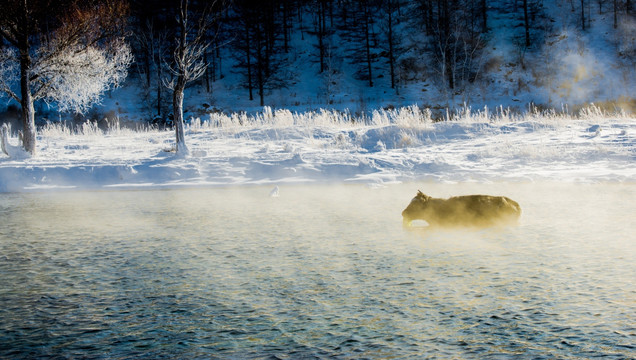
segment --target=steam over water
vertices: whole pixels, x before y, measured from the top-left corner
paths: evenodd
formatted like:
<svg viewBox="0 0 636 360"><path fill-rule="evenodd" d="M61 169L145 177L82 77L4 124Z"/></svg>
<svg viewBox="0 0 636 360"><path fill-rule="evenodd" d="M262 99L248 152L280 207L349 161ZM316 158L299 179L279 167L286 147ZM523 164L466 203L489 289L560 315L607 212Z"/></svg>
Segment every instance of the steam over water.
<svg viewBox="0 0 636 360"><path fill-rule="evenodd" d="M547 358L636 358L636 250L635 235L636 185L514 184L435 184L417 183L374 188L358 185L334 186L280 186L279 197L269 197L271 187L250 187L186 190L28 194L0 194L0 358L46 357L95 358L344 358ZM423 229L403 230L400 213L419 189L436 198L473 193L505 195L519 202L523 212L519 226L499 229L430 232Z"/></svg>

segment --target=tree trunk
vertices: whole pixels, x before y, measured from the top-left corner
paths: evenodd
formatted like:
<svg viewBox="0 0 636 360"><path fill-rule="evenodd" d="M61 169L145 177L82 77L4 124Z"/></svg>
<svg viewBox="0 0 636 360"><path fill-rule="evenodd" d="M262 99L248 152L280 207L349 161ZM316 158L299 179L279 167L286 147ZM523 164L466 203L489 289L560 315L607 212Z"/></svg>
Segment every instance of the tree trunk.
<svg viewBox="0 0 636 360"><path fill-rule="evenodd" d="M488 29L487 22L487 1L485 0L483 0L481 1L482 5L482 33L487 33Z"/></svg>
<svg viewBox="0 0 636 360"><path fill-rule="evenodd" d="M282 5L282 10L283 24L284 52L287 53L289 52L289 35L288 14L288 7L287 3L283 1L281 5Z"/></svg>
<svg viewBox="0 0 636 360"><path fill-rule="evenodd" d="M224 78L223 73L222 62L222 58L220 55L220 47L216 38L215 41L215 50L216 54L215 59L217 59L218 63L217 67L219 76L218 79L222 79ZM213 81L216 81L216 77L215 80Z"/></svg>
<svg viewBox="0 0 636 360"><path fill-rule="evenodd" d="M250 101L254 100L253 93L252 75L251 56L250 35L248 23L246 19L245 25L246 45L246 57L247 63L248 79L248 83L249 99Z"/></svg>
<svg viewBox="0 0 636 360"><path fill-rule="evenodd" d="M527 0L523 0L524 14L525 34L525 40L526 48L530 47L529 23L528 11L528 7Z"/></svg>
<svg viewBox="0 0 636 360"><path fill-rule="evenodd" d="M324 27L326 23L325 20L325 14L326 12L325 7L324 0L319 1L318 24L318 35L319 45L320 67L320 73L324 72L326 67L325 63L325 59L326 53L324 43L325 28Z"/></svg>
<svg viewBox="0 0 636 360"><path fill-rule="evenodd" d="M262 52L263 42L260 31L257 31L256 38L257 63L256 69L257 71L258 93L259 91L260 106L264 106L264 81L265 83L264 74L265 71L264 66L264 61Z"/></svg>
<svg viewBox="0 0 636 360"><path fill-rule="evenodd" d="M585 25L585 9L584 0L581 0L581 17L582 25L582 29L584 32L586 28Z"/></svg>
<svg viewBox="0 0 636 360"><path fill-rule="evenodd" d="M208 60L207 55L207 51L204 51L204 55L203 53L204 58L204 62L206 67L204 75L205 76L206 92L209 93L210 93L210 72Z"/></svg>
<svg viewBox="0 0 636 360"><path fill-rule="evenodd" d="M443 25L443 33L441 41L444 46L444 57L446 74L448 78L449 87L452 91L455 88L454 73L453 67L454 59L452 59L451 45L452 37L450 30L450 21L451 21L448 1L440 1L443 6L441 10L442 15L440 21Z"/></svg>
<svg viewBox="0 0 636 360"><path fill-rule="evenodd" d="M157 116L161 116L162 98L162 69L161 60L158 56L157 67Z"/></svg>
<svg viewBox="0 0 636 360"><path fill-rule="evenodd" d="M173 92L173 109L176 140L176 153L182 155L189 155L189 151L185 142L183 111L184 90L186 85L186 69L187 23L188 4L187 0L181 0L181 4L179 22L179 27L180 33L177 51L177 68L178 70L176 82Z"/></svg>
<svg viewBox="0 0 636 360"><path fill-rule="evenodd" d="M144 69L146 77L146 85L150 90L151 82L151 56L155 55L153 54L149 54L153 51L152 48L152 44L150 49L149 52L146 46L144 46L144 53L145 57L144 62ZM150 39L151 45L154 41L154 40L151 36L151 41Z"/></svg>
<svg viewBox="0 0 636 360"><path fill-rule="evenodd" d="M301 38L301 40L305 41L304 34L304 26L302 14L303 14L303 9L302 5L299 5L297 10L298 20L300 26L299 27Z"/></svg>
<svg viewBox="0 0 636 360"><path fill-rule="evenodd" d="M216 82L217 80L217 75L216 77L217 69L217 58L215 52L217 50L213 50L211 56L212 54L212 65L211 63L212 68L211 72L212 76L212 82ZM216 43L216 39L215 41L215 49L217 45L218 46Z"/></svg>
<svg viewBox="0 0 636 360"><path fill-rule="evenodd" d="M190 155L185 140L184 125L183 106L185 83L183 75L179 74L174 90L173 97L173 106L174 120L176 139L176 153L183 155Z"/></svg>
<svg viewBox="0 0 636 360"><path fill-rule="evenodd" d="M395 68L394 64L395 60L394 55L393 32L393 18L392 20L393 5L392 0L387 0L389 1L388 6L388 30L389 52L390 73L391 81L391 88L395 90Z"/></svg>
<svg viewBox="0 0 636 360"><path fill-rule="evenodd" d="M372 87L374 86L373 80L372 67L372 62L370 48L369 21L370 23L369 16L369 5L365 3L364 8L364 20L365 34L366 50L367 66L369 81L369 86Z"/></svg>
<svg viewBox="0 0 636 360"><path fill-rule="evenodd" d="M31 66L31 59L29 53L28 24L26 9L23 20L22 18L24 28L22 36L19 40L20 62L20 75L22 122L23 126L23 146L26 151L33 155L36 153L36 130L34 118L35 113L34 108L33 99L30 87L29 75Z"/></svg>
<svg viewBox="0 0 636 360"><path fill-rule="evenodd" d="M2 124L2 126L0 126L0 148L3 153L9 156L11 156L8 150L6 149L9 147L8 138L8 128L7 124Z"/></svg>
<svg viewBox="0 0 636 360"><path fill-rule="evenodd" d="M25 150L34 156L36 152L36 128L34 120L35 111L34 110L33 100L27 85L27 89L25 93L23 90L22 96L22 100L21 104L22 108L23 136L23 145Z"/></svg>

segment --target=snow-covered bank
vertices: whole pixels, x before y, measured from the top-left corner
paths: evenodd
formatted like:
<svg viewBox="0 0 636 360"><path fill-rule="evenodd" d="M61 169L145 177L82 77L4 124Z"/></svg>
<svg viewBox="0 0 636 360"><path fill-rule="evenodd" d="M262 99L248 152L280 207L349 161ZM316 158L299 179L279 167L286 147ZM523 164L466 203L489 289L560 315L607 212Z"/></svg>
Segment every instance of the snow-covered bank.
<svg viewBox="0 0 636 360"><path fill-rule="evenodd" d="M540 181L545 180L588 182L636 182L636 118L625 115L606 116L591 110L577 118L565 115L531 113L518 117L501 110L494 113L465 111L452 115L449 121L433 122L430 113L415 107L386 111L382 110L365 119L357 119L346 113L325 111L298 114L283 110L273 112L267 108L261 114L250 116L235 114L228 116L219 114L189 123L187 140L193 156L183 158L168 151L174 143L173 131L115 129L105 133L93 126L86 126L75 133L57 124L40 130L38 154L32 158L14 159L0 153L0 192L11 192L53 189L159 188L164 187L299 183L304 182L357 182L373 184L422 180L444 182ZM10 143L17 144L17 138L9 138Z"/></svg>

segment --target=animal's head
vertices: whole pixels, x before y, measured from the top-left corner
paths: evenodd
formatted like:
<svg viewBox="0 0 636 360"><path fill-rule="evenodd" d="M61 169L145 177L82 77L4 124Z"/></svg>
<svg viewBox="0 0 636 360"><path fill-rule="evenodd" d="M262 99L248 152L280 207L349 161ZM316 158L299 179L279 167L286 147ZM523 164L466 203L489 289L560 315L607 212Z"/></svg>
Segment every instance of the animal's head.
<svg viewBox="0 0 636 360"><path fill-rule="evenodd" d="M428 206L431 197L426 195L418 190L417 195L412 199L410 203L402 213L404 225L410 225L412 220L420 219L424 220L422 217Z"/></svg>

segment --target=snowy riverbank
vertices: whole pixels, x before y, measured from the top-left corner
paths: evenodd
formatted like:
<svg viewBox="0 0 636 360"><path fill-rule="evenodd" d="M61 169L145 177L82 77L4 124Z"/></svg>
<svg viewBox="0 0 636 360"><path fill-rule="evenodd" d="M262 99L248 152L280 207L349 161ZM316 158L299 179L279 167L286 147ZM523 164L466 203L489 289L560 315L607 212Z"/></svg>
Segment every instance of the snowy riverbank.
<svg viewBox="0 0 636 360"><path fill-rule="evenodd" d="M283 110L272 112L269 108L257 115L215 115L189 123L186 140L193 155L184 158L168 151L174 143L173 131L115 129L105 132L88 125L74 133L58 124L40 130L37 156L17 160L0 153L0 192L13 192L56 189L153 188L321 182L355 182L373 185L410 181L461 182L529 181L636 182L636 117L624 115L607 116L591 110L576 118L564 115L530 113L523 116L512 116L504 111L471 113L467 111L453 115L450 121L433 122L427 112L414 107L388 111L377 111L365 119L355 119L345 113L325 111L298 114ZM8 140L17 145L16 137Z"/></svg>

